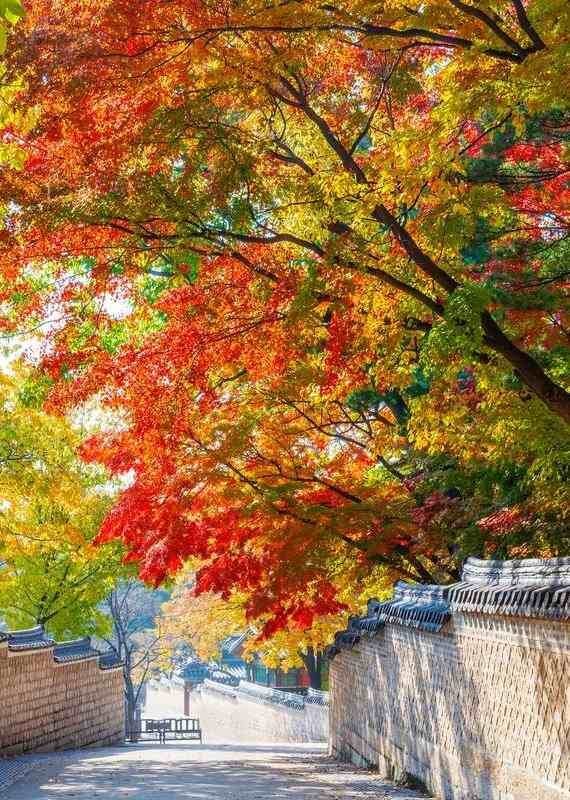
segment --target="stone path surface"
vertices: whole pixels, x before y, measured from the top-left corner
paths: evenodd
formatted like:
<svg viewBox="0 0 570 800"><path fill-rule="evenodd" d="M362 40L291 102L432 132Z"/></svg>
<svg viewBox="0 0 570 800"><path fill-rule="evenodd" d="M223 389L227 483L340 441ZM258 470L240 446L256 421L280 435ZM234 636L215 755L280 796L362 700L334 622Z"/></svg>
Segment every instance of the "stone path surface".
<svg viewBox="0 0 570 800"><path fill-rule="evenodd" d="M340 765L327 758L322 745L202 745L190 743L168 743L164 745L147 743L106 749L75 751L35 760L32 768L19 780L1 793L2 800L305 800L416 800L421 796L415 792L388 784L372 773L358 770L348 765Z"/></svg>
<svg viewBox="0 0 570 800"><path fill-rule="evenodd" d="M4 796L3 792L16 781L21 779L29 772L33 770L41 764L45 764L49 756L31 756L27 756L8 758L0 758L0 797Z"/></svg>

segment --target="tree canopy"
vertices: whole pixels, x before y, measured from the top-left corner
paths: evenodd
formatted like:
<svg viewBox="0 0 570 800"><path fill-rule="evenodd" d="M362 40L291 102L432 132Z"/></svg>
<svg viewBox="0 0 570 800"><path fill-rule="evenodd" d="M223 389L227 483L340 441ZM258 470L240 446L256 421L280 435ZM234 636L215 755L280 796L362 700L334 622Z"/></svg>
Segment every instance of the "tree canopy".
<svg viewBox="0 0 570 800"><path fill-rule="evenodd" d="M25 169L6 167L0 178L4 210L1 295L9 334L42 330L41 372L51 385L46 407L64 412L90 398L117 411L123 423L84 442L82 456L133 478L103 522L100 541L122 540L146 580L159 582L178 571L189 557L200 559L196 589L228 597L245 592L247 617L264 618L266 635L290 625L302 628L345 607L340 588L350 582L356 595L371 574L425 581L454 579L464 555L553 555L568 551L569 385L568 267L569 7L563 0L494 1L429 0L421 5L353 0L338 3L177 0L162 2L33 0L8 55L8 72L26 83L16 100L20 114L38 113L38 120L18 141Z"/></svg>
<svg viewBox="0 0 570 800"><path fill-rule="evenodd" d="M16 374L10 378L3 376L0 385L0 573L0 614L11 627L19 628L42 624L58 638L105 632L108 626L98 605L114 587L119 576L124 572L122 548L116 542L99 548L92 544L111 502L108 477L102 469L86 466L77 456L78 434L65 419L48 414L37 407L37 396L33 382L27 376Z"/></svg>

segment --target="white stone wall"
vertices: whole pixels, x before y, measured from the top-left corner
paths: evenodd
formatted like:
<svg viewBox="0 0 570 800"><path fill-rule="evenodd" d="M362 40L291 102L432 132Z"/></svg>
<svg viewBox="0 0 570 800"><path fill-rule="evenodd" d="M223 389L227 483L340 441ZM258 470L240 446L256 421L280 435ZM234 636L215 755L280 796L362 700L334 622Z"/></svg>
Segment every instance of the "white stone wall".
<svg viewBox="0 0 570 800"><path fill-rule="evenodd" d="M338 757L376 767L389 778L403 771L418 777L435 795L451 800L568 800L570 796L570 625L562 623L473 614L457 614L441 633L435 634L389 624L371 639L363 638L353 650L342 650L331 664L331 752Z"/></svg>
<svg viewBox="0 0 570 800"><path fill-rule="evenodd" d="M160 719L172 717L179 717L184 716L184 683L181 681L158 680L160 681L148 681L146 688L146 693L145 702L143 710L143 717Z"/></svg>
<svg viewBox="0 0 570 800"><path fill-rule="evenodd" d="M199 718L205 743L272 743L326 741L328 737L328 707L308 703L302 708L293 708L252 696L239 689L209 681L193 689L190 695L190 716ZM184 707L184 690L182 686L151 682L147 689L147 699L143 716L159 718L171 716L169 709L179 709L177 716L182 716Z"/></svg>

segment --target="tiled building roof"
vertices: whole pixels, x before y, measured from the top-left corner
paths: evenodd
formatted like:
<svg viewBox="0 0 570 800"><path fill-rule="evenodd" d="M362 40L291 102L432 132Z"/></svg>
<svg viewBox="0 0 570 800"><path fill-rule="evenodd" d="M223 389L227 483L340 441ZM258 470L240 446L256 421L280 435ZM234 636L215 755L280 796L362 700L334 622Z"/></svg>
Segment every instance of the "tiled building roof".
<svg viewBox="0 0 570 800"><path fill-rule="evenodd" d="M247 673L245 665L237 665L225 664L223 670L223 672L227 673L231 676L237 680L245 680L247 676Z"/></svg>
<svg viewBox="0 0 570 800"><path fill-rule="evenodd" d="M244 643L246 642L249 635L247 631L242 633L232 635L223 640L221 647L223 652L230 654L235 654Z"/></svg>

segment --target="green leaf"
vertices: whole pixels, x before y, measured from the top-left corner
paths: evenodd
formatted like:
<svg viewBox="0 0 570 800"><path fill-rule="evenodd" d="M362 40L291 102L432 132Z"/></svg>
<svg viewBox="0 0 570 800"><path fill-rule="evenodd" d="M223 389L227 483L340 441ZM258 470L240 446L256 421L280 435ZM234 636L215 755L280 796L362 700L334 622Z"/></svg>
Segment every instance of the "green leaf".
<svg viewBox="0 0 570 800"><path fill-rule="evenodd" d="M14 25L24 14L24 10L20 0L0 0L0 16Z"/></svg>

